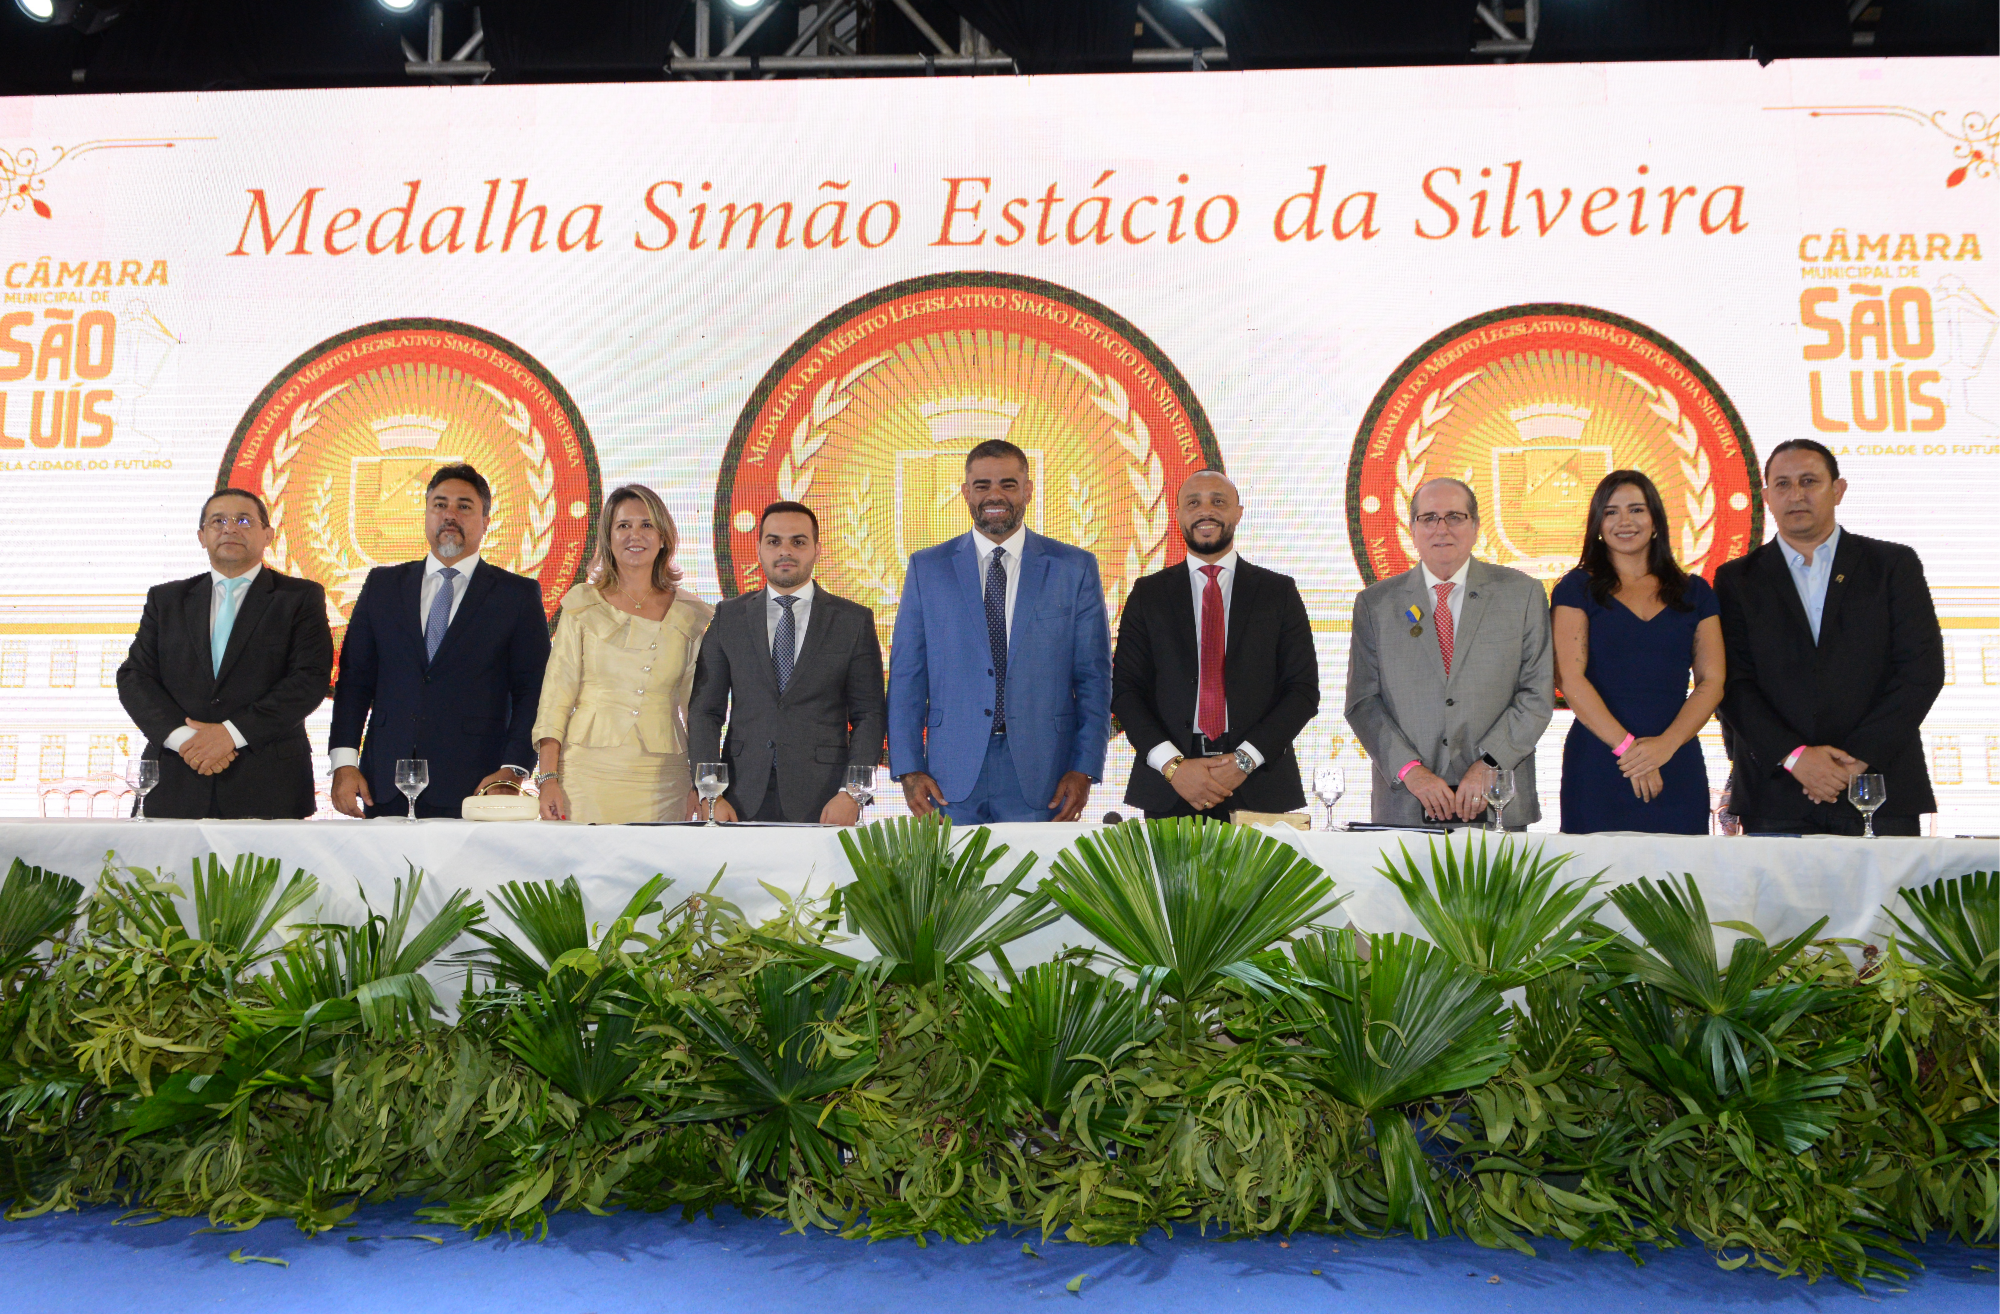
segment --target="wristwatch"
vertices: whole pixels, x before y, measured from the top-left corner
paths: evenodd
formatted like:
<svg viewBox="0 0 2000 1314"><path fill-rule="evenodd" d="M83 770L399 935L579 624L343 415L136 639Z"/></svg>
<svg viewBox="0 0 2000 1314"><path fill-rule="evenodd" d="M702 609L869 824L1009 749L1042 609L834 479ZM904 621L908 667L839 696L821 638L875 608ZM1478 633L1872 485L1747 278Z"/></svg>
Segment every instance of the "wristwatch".
<svg viewBox="0 0 2000 1314"><path fill-rule="evenodd" d="M1501 763L1489 752L1482 752L1480 756L1480 760L1491 768L1496 770L1500 769Z"/></svg>
<svg viewBox="0 0 2000 1314"><path fill-rule="evenodd" d="M1234 762L1237 768L1246 775L1252 774L1256 768L1257 763L1246 748L1239 746L1234 752Z"/></svg>
<svg viewBox="0 0 2000 1314"><path fill-rule="evenodd" d="M1177 754L1160 768L1161 773L1166 780L1171 782L1178 768L1185 760L1184 755Z"/></svg>

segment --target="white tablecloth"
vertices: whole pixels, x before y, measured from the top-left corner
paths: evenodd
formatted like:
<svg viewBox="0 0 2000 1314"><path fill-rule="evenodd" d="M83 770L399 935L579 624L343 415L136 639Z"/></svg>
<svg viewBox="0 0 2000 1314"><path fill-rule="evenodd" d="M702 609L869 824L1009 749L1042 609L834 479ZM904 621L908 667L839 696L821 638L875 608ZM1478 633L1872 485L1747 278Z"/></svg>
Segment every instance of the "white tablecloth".
<svg viewBox="0 0 2000 1314"><path fill-rule="evenodd" d="M300 911L337 920L359 920L362 889L378 911L389 907L393 881L413 864L427 872L427 907L461 886L481 896L504 881L576 875L594 921L608 922L639 882L660 871L673 878L670 901L702 889L721 871L720 893L757 920L777 913L778 901L765 887L819 894L852 878L834 829L582 826L561 824L381 820L366 822L0 821L0 866L17 857L92 884L109 851L123 864L179 874L183 888L192 859L213 852L226 862L243 853L281 858L318 876L321 890L316 906ZM1605 873L1605 886L1672 873L1696 876L1712 919L1747 921L1773 939L1796 934L1822 915L1830 919L1821 934L1879 942L1887 928L1879 910L1902 887L2000 865L2000 844L1990 840L1536 835L1528 841L1575 855L1564 876ZM1394 887L1379 874L1382 854L1404 844L1427 866L1426 835L1274 830L1325 868L1347 900L1329 920L1375 931L1421 931ZM1038 871L1094 824L994 825L995 840L1011 850L998 869L1004 873L1026 851L1038 855ZM1009 949L1016 965L1045 960L1064 946L1094 943L1067 917ZM490 902L488 913L503 931L513 929ZM865 942L841 946L866 957Z"/></svg>

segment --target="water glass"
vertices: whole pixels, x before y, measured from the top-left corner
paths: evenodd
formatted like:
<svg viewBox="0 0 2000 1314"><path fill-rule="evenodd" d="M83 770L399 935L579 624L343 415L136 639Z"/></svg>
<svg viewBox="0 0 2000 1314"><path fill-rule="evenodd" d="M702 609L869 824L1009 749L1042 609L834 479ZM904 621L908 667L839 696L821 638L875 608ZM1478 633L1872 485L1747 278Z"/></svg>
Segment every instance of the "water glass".
<svg viewBox="0 0 2000 1314"><path fill-rule="evenodd" d="M1887 794L1885 777L1880 773L1855 774L1850 780L1847 799L1864 814L1864 836L1874 837L1873 814L1886 800Z"/></svg>
<svg viewBox="0 0 2000 1314"><path fill-rule="evenodd" d="M395 765L395 784L408 800L408 821L412 822L416 820L414 809L415 800L429 785L428 761L424 759L398 759Z"/></svg>
<svg viewBox="0 0 2000 1314"><path fill-rule="evenodd" d="M712 827L718 824L715 819L715 802L726 790L729 783L729 769L727 763L702 763L696 765L694 771L694 782L700 798L706 803L708 808L707 825Z"/></svg>
<svg viewBox="0 0 2000 1314"><path fill-rule="evenodd" d="M138 797L133 819L145 822L144 807L144 798L159 783L160 765L156 759L133 758L127 761L124 779Z"/></svg>
<svg viewBox="0 0 2000 1314"><path fill-rule="evenodd" d="M1345 770L1336 766L1324 766L1317 769L1315 775L1314 792L1326 809L1326 829L1330 831L1333 827L1332 808L1345 794Z"/></svg>
<svg viewBox="0 0 2000 1314"><path fill-rule="evenodd" d="M858 811L872 801L876 767L872 765L849 765L845 772L843 791L856 801Z"/></svg>
<svg viewBox="0 0 2000 1314"><path fill-rule="evenodd" d="M1504 808L1516 798L1516 787L1514 771L1510 768L1488 768L1491 774L1485 793L1485 797L1493 813L1492 829L1497 832L1504 829L1503 818Z"/></svg>

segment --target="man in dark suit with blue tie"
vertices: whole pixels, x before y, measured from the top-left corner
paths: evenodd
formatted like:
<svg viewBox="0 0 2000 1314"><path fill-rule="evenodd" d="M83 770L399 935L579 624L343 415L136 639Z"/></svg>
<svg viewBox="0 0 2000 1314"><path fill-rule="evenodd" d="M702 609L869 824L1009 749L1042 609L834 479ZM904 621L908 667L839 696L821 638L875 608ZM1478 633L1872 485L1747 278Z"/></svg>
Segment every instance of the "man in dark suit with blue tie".
<svg viewBox="0 0 2000 1314"><path fill-rule="evenodd" d="M1010 442L994 438L971 449L962 492L974 520L971 532L911 556L892 638L888 709L891 774L902 783L909 807L919 815L941 808L956 823L1073 820L1083 812L1091 784L1102 776L1109 731L1111 656L1106 609L1095 555L1029 531L1023 522L1034 489L1025 452Z"/></svg>
<svg viewBox="0 0 2000 1314"><path fill-rule="evenodd" d="M327 696L332 670L332 643L322 586L263 566L263 557L274 536L265 505L251 492L226 487L208 498L202 509L197 536L209 558L210 570L189 578L150 589L136 638L116 677L121 703L148 740L143 756L160 762L159 783L144 802L145 815L164 818L276 819L309 817L317 809L310 746L303 723Z"/></svg>
<svg viewBox="0 0 2000 1314"><path fill-rule="evenodd" d="M539 583L480 560L479 550L493 507L488 482L468 464L442 466L428 482L424 530L432 551L422 560L371 570L353 610L342 648L330 738L335 808L355 817L398 812L395 762L409 757L429 762L429 785L415 802L418 816L458 817L463 799L490 784L519 786L536 760L529 740L551 643Z"/></svg>

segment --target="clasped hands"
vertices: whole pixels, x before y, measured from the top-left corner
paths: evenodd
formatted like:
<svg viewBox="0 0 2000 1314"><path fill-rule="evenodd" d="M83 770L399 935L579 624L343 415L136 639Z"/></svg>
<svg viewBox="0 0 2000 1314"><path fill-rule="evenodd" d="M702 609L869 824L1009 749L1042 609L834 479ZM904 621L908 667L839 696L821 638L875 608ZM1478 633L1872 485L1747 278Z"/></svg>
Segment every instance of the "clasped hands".
<svg viewBox="0 0 2000 1314"><path fill-rule="evenodd" d="M1432 821L1473 821L1486 812L1489 806L1485 794L1493 776L1492 770L1482 761L1475 761L1455 788L1423 765L1414 766L1404 778L1405 787L1423 805L1426 819Z"/></svg>
<svg viewBox="0 0 2000 1314"><path fill-rule="evenodd" d="M189 768L204 776L216 774L228 768L235 760L237 753L235 742L227 727L220 723L207 723L188 718L185 723L195 733L176 750Z"/></svg>
<svg viewBox="0 0 2000 1314"><path fill-rule="evenodd" d="M1050 819L1057 822L1075 821L1080 816L1088 801L1091 782L1089 777L1082 772L1068 771L1059 779L1055 795L1046 806L1056 814ZM944 806L947 802L934 777L926 773L912 771L900 777L907 805L914 815L922 816Z"/></svg>
<svg viewBox="0 0 2000 1314"><path fill-rule="evenodd" d="M1184 758L1169 783L1180 797L1198 811L1208 811L1220 806L1247 777L1237 764L1233 753Z"/></svg>
<svg viewBox="0 0 2000 1314"><path fill-rule="evenodd" d="M1805 747L1791 769L1793 777L1812 801L1820 804L1835 803L1843 797L1853 776L1867 773L1869 764L1831 745Z"/></svg>
<svg viewBox="0 0 2000 1314"><path fill-rule="evenodd" d="M1616 759L1618 768L1631 785L1636 796L1643 802L1650 802L1663 791L1661 769L1678 750L1679 745L1669 743L1662 735L1634 739L1630 747Z"/></svg>

